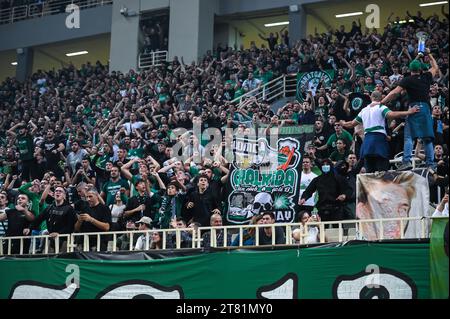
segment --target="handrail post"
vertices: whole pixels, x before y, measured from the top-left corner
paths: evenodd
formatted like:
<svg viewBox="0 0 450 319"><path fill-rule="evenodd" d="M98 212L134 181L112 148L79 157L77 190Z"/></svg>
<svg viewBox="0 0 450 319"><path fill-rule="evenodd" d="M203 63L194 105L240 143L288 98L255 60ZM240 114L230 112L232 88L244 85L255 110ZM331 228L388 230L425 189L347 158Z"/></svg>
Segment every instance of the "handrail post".
<svg viewBox="0 0 450 319"><path fill-rule="evenodd" d="M284 75L283 78L283 96L285 99L286 95L286 75Z"/></svg>
<svg viewBox="0 0 450 319"><path fill-rule="evenodd" d="M88 235L85 234L83 237L83 252L85 252L89 250L89 239Z"/></svg>
<svg viewBox="0 0 450 319"><path fill-rule="evenodd" d="M130 238L129 251L132 251L134 247L132 246L134 246L134 242L133 238L134 236L134 232L130 232Z"/></svg>
<svg viewBox="0 0 450 319"><path fill-rule="evenodd" d="M243 229L241 226L239 229L239 246L241 246L242 248L243 244Z"/></svg>
<svg viewBox="0 0 450 319"><path fill-rule="evenodd" d="M379 239L382 240L384 239L384 228L383 221L381 220L379 221L380 225L380 235Z"/></svg>
<svg viewBox="0 0 450 319"><path fill-rule="evenodd" d="M301 227L300 235L300 239L299 244L304 244L305 242L305 237L307 236L308 232L308 228L309 226L307 222L304 226L305 227Z"/></svg>
<svg viewBox="0 0 450 319"><path fill-rule="evenodd" d="M215 247L216 249L217 245L217 236L216 238L217 234L216 230L213 226L211 229L210 244L211 247Z"/></svg>
<svg viewBox="0 0 450 319"><path fill-rule="evenodd" d="M403 239L404 239L404 234L403 223L403 219L400 219L400 238Z"/></svg>
<svg viewBox="0 0 450 319"><path fill-rule="evenodd" d="M176 249L180 249L181 247L181 237L180 230L177 228L175 232L177 233L175 233L176 237Z"/></svg>
<svg viewBox="0 0 450 319"><path fill-rule="evenodd" d="M259 234L260 226L258 225L256 225L255 240L255 246L258 247L259 245Z"/></svg>
<svg viewBox="0 0 450 319"><path fill-rule="evenodd" d="M227 247L227 228L225 227L223 231L224 231L224 240L223 247Z"/></svg>
<svg viewBox="0 0 450 319"><path fill-rule="evenodd" d="M55 240L55 254L58 254L59 252L59 247L60 249L59 244L59 236L56 236L54 240Z"/></svg>
<svg viewBox="0 0 450 319"><path fill-rule="evenodd" d="M319 226L320 234L320 243L325 243L325 229L324 224L322 221Z"/></svg>
<svg viewBox="0 0 450 319"><path fill-rule="evenodd" d="M276 234L275 230L275 226L273 223L271 227L272 233L272 245L274 246L276 244L275 239Z"/></svg>
<svg viewBox="0 0 450 319"><path fill-rule="evenodd" d="M421 221L421 238L425 238L426 233L425 230L425 218L422 218Z"/></svg>
<svg viewBox="0 0 450 319"><path fill-rule="evenodd" d="M31 254L34 255L36 250L36 238L34 238L32 239L31 250Z"/></svg>
<svg viewBox="0 0 450 319"><path fill-rule="evenodd" d="M285 225L286 229L285 233L286 233L285 239L285 243L286 245L291 244L292 238L291 231L291 227L289 225Z"/></svg>

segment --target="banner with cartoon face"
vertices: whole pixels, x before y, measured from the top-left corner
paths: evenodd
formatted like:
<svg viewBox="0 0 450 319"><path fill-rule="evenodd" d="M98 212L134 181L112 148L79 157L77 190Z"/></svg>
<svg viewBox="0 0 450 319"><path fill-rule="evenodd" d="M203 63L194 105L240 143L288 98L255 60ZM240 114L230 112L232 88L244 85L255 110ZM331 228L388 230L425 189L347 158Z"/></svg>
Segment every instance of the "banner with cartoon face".
<svg viewBox="0 0 450 319"><path fill-rule="evenodd" d="M231 224L247 224L253 216L269 211L274 213L277 222L293 222L295 217L295 205L298 201L301 169L301 160L302 148L305 144L306 135L301 135L296 138L290 137L283 137L278 139L275 145L270 145L268 138L251 139L237 138L233 139L233 150L234 158L231 169L229 181L229 187L227 221Z"/></svg>
<svg viewBox="0 0 450 319"><path fill-rule="evenodd" d="M331 299L430 299L430 244L425 242L410 242L368 243L359 242L339 247L300 248L264 251L260 250L250 251L219 251L188 256L173 254L171 258L156 260L95 260L48 258L20 259L0 259L0 299L161 299Z"/></svg>

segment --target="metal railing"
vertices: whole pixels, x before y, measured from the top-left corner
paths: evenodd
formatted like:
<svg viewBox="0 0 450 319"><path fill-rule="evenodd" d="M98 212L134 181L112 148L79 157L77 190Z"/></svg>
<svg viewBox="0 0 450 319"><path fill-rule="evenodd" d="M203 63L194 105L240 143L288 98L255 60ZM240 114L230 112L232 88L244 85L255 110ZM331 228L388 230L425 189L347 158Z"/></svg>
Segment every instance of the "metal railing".
<svg viewBox="0 0 450 319"><path fill-rule="evenodd" d="M262 246L259 228L271 228L272 234L276 234L276 228L283 228L285 236L283 245L292 245L334 242L343 242L358 239L365 240L361 235L363 224L376 224L378 228L377 238L371 240L396 239L405 239L405 227L407 223L415 222L417 229L420 229L420 234L413 238L429 238L430 223L431 217L408 217L406 218L395 218L333 221L327 222L311 222L304 225L297 223L283 223L267 225L263 224L255 225L241 225L214 227L200 227L194 230L190 228L180 229L168 229L88 233L77 233L61 235L52 238L48 235L9 237L0 237L0 255L30 255L81 251L85 252L92 251L107 251L111 252L136 250L136 241L140 236L144 243L141 250L151 250L151 237L153 233L158 233L160 238L160 249L200 248L211 247L229 247L234 239L239 238L237 247L244 247L244 233L254 228L254 246ZM400 223L400 234L398 238L385 238L383 227L384 223L395 221ZM318 233L318 241L311 242L307 241L311 227L317 227ZM118 246L119 240L128 240L129 244L125 250ZM210 232L210 242L205 243L202 235L206 232ZM293 239L293 229L300 229L299 239ZM182 232L191 240L183 245ZM276 245L276 237L271 235L271 245ZM219 233L223 240L217 240ZM328 226L338 226L333 228Z"/></svg>
<svg viewBox="0 0 450 319"><path fill-rule="evenodd" d="M297 87L297 74L295 73L293 74L286 74L285 77L285 96L294 96L296 95Z"/></svg>
<svg viewBox="0 0 450 319"><path fill-rule="evenodd" d="M139 55L138 64L139 69L147 69L156 66L164 65L162 64L167 61L168 53L168 51L156 51L154 52L146 53L142 53Z"/></svg>
<svg viewBox="0 0 450 319"><path fill-rule="evenodd" d="M231 101L233 103L237 103L240 105L248 98L252 97L256 97L258 103L263 102L261 101L273 102L279 99L287 96L291 96L295 95L296 89L296 74L287 74L281 76L266 83L236 98Z"/></svg>
<svg viewBox="0 0 450 319"><path fill-rule="evenodd" d="M40 3L35 3L27 5L18 6L1 10L0 11L0 24L6 24L15 22L21 20L62 13L66 13L66 7L72 4L77 5L79 9L83 9L112 4L113 0L56 0L54 1L44 1Z"/></svg>

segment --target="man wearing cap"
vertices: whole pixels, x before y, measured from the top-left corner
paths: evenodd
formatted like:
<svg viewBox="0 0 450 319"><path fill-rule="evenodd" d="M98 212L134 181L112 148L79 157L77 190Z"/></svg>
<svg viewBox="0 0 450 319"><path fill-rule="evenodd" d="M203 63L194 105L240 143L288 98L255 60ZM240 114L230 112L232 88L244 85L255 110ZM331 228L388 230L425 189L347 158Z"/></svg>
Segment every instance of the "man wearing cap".
<svg viewBox="0 0 450 319"><path fill-rule="evenodd" d="M414 60L408 65L412 75L401 80L396 88L389 93L380 103L385 104L393 99L405 89L409 97L409 108L416 106L420 109L420 112L410 115L406 119L406 124L404 130L404 144L403 161L402 165L399 169L403 170L412 168L411 163L413 144L413 139L419 138L423 141L426 155L426 165L432 168L434 156L433 143L434 138L433 123L429 102L429 96L430 86L433 82L433 78L439 73L439 68L434 58L428 48L427 51L431 64L431 70L426 72L421 72L422 63L418 60Z"/></svg>
<svg viewBox="0 0 450 319"><path fill-rule="evenodd" d="M134 251L135 250L141 250L148 249L150 246L150 233L146 232L139 237L136 243ZM147 231L151 229L152 221L151 217L144 216L135 223L138 224L138 230L143 231Z"/></svg>

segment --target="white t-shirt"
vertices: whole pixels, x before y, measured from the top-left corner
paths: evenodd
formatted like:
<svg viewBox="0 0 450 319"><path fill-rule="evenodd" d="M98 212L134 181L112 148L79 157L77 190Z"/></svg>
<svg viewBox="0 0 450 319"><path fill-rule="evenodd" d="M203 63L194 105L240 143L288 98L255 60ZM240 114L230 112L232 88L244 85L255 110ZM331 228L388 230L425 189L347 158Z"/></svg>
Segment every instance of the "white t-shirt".
<svg viewBox="0 0 450 319"><path fill-rule="evenodd" d="M123 124L124 129L125 128L127 136L131 134L133 129L141 129L142 127L145 123L144 123L140 121L137 121L133 123L130 122Z"/></svg>
<svg viewBox="0 0 450 319"><path fill-rule="evenodd" d="M302 171L301 175L300 188L300 195L299 197L300 199L304 191L309 185L313 179L317 177L318 175L312 172L311 172L307 174ZM315 201L316 193L315 193L303 204L306 206L313 206L315 205Z"/></svg>
<svg viewBox="0 0 450 319"><path fill-rule="evenodd" d="M354 119L358 122L363 124L364 128L364 133L375 132L382 133L386 135L385 122L386 115L390 112L389 108L377 102L370 104L361 110L357 117Z"/></svg>
<svg viewBox="0 0 450 319"><path fill-rule="evenodd" d="M112 207L111 212L111 214L112 222L115 223L117 222L119 218L123 213L125 209L126 205L117 206L115 203Z"/></svg>
<svg viewBox="0 0 450 319"><path fill-rule="evenodd" d="M310 226L308 228L308 234L306 238L305 239L304 243L307 244L318 243L318 237L319 229L318 227Z"/></svg>
<svg viewBox="0 0 450 319"><path fill-rule="evenodd" d="M389 75L389 79L391 82L392 83L398 82L400 80L401 76L400 74L394 74L390 76Z"/></svg>
<svg viewBox="0 0 450 319"><path fill-rule="evenodd" d="M444 208L442 212L440 211L436 208L435 212L433 213L432 217L448 217L449 215L449 211L448 204L447 202L444 206Z"/></svg>
<svg viewBox="0 0 450 319"><path fill-rule="evenodd" d="M311 244L320 242L318 240L319 228L316 226L308 226L308 233L305 238L304 236L303 244ZM296 229L296 230L300 230L300 233L303 234L304 232L304 226L302 225L299 226L301 227ZM302 241L299 240L294 240L295 243L298 244Z"/></svg>
<svg viewBox="0 0 450 319"><path fill-rule="evenodd" d="M141 235L138 239L135 246L135 250L144 250L146 249L146 245L147 241L149 242L149 246L147 247L151 247L150 246L151 239L149 233L145 234L147 235Z"/></svg>

